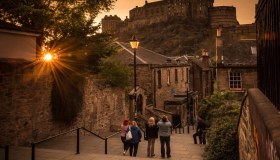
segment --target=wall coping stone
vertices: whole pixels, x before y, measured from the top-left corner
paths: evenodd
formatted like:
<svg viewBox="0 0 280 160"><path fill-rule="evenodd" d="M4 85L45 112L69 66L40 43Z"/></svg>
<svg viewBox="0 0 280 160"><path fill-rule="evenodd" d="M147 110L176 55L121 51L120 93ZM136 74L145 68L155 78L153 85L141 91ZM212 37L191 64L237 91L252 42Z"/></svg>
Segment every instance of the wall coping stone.
<svg viewBox="0 0 280 160"><path fill-rule="evenodd" d="M253 100L249 103L253 103L256 108L257 111L264 123L276 147L276 150L279 151L278 155L280 155L280 115L277 109L276 108L264 94L257 88L253 88L248 90L248 93L249 99Z"/></svg>

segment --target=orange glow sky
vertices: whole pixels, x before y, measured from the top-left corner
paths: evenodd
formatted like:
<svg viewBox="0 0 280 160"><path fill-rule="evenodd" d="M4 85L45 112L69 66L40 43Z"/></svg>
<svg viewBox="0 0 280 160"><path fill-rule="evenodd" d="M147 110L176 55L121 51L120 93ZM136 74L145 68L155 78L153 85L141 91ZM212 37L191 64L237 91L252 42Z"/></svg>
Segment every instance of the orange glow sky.
<svg viewBox="0 0 280 160"><path fill-rule="evenodd" d="M257 0L215 0L214 6L235 6L237 11L237 20L238 20L240 24L247 24L252 23L256 20L254 20L255 12L255 4L259 1ZM109 12L100 14L99 15L96 19L96 22L100 22L102 18L106 15L118 15L123 21L127 15L128 17L129 15L129 10L133 9L134 7L138 5L140 7L144 5L145 1L146 0L117 0L117 1L114 5L113 9ZM148 2L159 1L157 0L148 0Z"/></svg>

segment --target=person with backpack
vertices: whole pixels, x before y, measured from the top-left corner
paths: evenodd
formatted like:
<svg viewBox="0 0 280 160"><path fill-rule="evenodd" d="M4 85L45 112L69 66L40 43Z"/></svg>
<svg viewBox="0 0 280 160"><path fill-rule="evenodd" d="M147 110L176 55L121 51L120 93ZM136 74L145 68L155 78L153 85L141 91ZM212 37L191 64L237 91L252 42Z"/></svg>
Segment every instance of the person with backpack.
<svg viewBox="0 0 280 160"><path fill-rule="evenodd" d="M129 120L127 119L125 119L122 124L121 127L121 131L120 136L121 134L121 140L123 144L123 154L124 156L129 148L129 144L130 145L128 141L126 139L126 132L129 126Z"/></svg>

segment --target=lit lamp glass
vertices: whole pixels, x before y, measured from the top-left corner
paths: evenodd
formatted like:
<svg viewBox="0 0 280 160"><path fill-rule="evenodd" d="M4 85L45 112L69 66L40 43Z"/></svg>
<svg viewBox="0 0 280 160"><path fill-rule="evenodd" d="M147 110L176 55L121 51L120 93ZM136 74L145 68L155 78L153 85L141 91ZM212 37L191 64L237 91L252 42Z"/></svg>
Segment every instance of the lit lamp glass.
<svg viewBox="0 0 280 160"><path fill-rule="evenodd" d="M135 36L134 35L130 41L130 44L133 49L137 49L139 45L140 42L137 40Z"/></svg>

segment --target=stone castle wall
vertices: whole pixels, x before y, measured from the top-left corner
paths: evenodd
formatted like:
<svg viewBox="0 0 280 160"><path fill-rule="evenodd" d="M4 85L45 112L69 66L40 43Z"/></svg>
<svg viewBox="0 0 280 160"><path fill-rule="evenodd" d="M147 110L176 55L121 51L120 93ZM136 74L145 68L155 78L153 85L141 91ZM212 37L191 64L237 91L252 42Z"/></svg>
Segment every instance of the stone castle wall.
<svg viewBox="0 0 280 160"><path fill-rule="evenodd" d="M52 116L51 99L51 94L53 79L50 73L45 73L39 76L38 75L34 68L28 69L20 72L15 69L9 67L3 68L1 65L0 76L0 108L1 106L0 115L1 122L0 127L0 144L21 145L28 145L33 141L37 141L58 133L79 127L85 127L102 135L102 133L111 130L116 130L121 123L122 119L129 117L128 99L125 95L125 91L121 89L117 89L107 88L103 86L98 86L98 81L92 76L86 78L86 81L84 89L84 102L82 110L78 115L76 121L69 125L66 125L62 123L55 122ZM19 66L18 68L23 68L23 66Z"/></svg>

